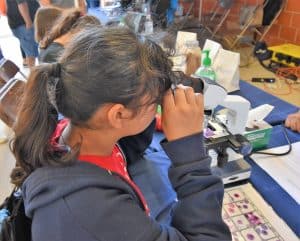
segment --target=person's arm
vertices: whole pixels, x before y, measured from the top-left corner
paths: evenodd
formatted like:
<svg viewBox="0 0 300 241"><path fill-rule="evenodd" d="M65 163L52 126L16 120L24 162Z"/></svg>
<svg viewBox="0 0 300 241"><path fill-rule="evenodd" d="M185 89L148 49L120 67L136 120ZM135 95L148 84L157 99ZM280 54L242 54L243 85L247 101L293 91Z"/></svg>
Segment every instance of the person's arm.
<svg viewBox="0 0 300 241"><path fill-rule="evenodd" d="M47 6L51 5L51 0L40 0L39 2L41 6Z"/></svg>
<svg viewBox="0 0 300 241"><path fill-rule="evenodd" d="M167 141L162 143L162 146L172 163L169 173L170 180L177 194L178 204L175 208L172 222L184 235L189 240L231 240L231 235L227 226L224 222L221 214L224 190L222 181L219 177L212 175L210 166L211 161L205 150L203 134L203 121L204 117L203 96L200 94L195 94L191 87L180 87L175 89L174 93L170 93L163 99L162 125Z"/></svg>
<svg viewBox="0 0 300 241"><path fill-rule="evenodd" d="M83 15L85 15L87 11L86 6L86 1L84 0L75 0L76 2L77 7L78 7Z"/></svg>
<svg viewBox="0 0 300 241"><path fill-rule="evenodd" d="M300 133L300 111L297 112L289 115L288 115L286 120L285 123L286 127L287 127L293 130L294 131L296 131Z"/></svg>
<svg viewBox="0 0 300 241"><path fill-rule="evenodd" d="M32 27L33 23L31 18L30 15L29 9L28 5L26 1L23 0L19 1L21 0L17 1L18 5L18 9L20 13L23 18L27 29L33 28Z"/></svg>
<svg viewBox="0 0 300 241"><path fill-rule="evenodd" d="M169 176L178 197L178 201L171 212L172 218L170 225L162 225L153 219L147 216L145 212L138 204L139 202L134 193L127 184L117 178L110 178L103 187L96 186L89 189L83 189L81 192L65 197L66 208L70 213L75 227L80 227L88 232L93 239L89 240L132 241L226 241L231 240L231 235L229 229L223 221L221 215L223 192L223 185L221 179L212 175L210 171L210 158L205 154L202 141L203 137L201 133L198 134L162 144L168 155L172 158L173 165L170 169Z"/></svg>
<svg viewBox="0 0 300 241"><path fill-rule="evenodd" d="M163 120L167 140L161 144L172 162L169 175L173 187L177 194L178 200L172 211L172 219L170 225L161 225L146 214L139 205L136 197L128 186L120 180L112 178L105 183L110 187L96 187L73 194L65 198L66 205L73 218L74 222L89 233L93 240L128 241L138 240L149 241L228 241L232 239L229 229L223 221L221 213L224 188L221 179L211 174L210 167L210 159L206 152L204 147L202 130L203 120L203 99L198 96L189 88L188 90L176 90L175 97L169 92L164 101Z"/></svg>

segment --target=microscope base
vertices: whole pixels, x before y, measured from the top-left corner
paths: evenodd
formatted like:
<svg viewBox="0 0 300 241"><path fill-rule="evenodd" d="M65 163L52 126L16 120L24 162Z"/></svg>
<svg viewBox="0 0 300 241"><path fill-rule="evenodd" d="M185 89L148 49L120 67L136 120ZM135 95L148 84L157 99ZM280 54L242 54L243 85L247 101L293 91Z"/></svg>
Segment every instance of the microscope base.
<svg viewBox="0 0 300 241"><path fill-rule="evenodd" d="M224 184L230 184L228 183L238 182L249 178L251 173L251 167L243 158L236 160L227 162L222 168L215 166L210 169L212 169L212 173L221 177L223 181Z"/></svg>

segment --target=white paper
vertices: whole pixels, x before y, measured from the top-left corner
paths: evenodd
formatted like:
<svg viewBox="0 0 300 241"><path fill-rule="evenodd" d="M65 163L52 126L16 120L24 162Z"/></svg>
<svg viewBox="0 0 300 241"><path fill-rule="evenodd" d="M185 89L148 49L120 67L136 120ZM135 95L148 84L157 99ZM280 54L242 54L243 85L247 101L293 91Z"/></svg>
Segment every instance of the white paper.
<svg viewBox="0 0 300 241"><path fill-rule="evenodd" d="M209 50L209 56L212 62L212 67L216 73L216 79L217 83L224 87L228 92L232 92L238 90L239 90L240 72L239 73L240 55L241 54L227 50L224 50L220 44L212 40L207 39L204 45L203 50ZM201 61L202 64L202 58Z"/></svg>
<svg viewBox="0 0 300 241"><path fill-rule="evenodd" d="M217 53L217 54L214 59L212 66L216 73L216 77L217 83L218 83L224 87L227 91L228 92L239 90L239 85L240 77L239 73L240 55L239 53L227 50L225 50L221 48Z"/></svg>
<svg viewBox="0 0 300 241"><path fill-rule="evenodd" d="M289 193L294 200L300 205L300 142L292 143L292 151L288 155L282 156L272 156L257 154L251 156L253 160L273 178L285 191ZM279 147L266 150L264 151L269 152L280 153L288 150L288 146L283 146Z"/></svg>
<svg viewBox="0 0 300 241"><path fill-rule="evenodd" d="M193 41L197 40L197 34L192 32L177 31L176 46L176 55L186 54L187 50L186 45L185 45L187 41Z"/></svg>
<svg viewBox="0 0 300 241"><path fill-rule="evenodd" d="M249 111L248 118L246 126L250 128L254 126L257 123L255 122L260 122L265 119L274 108L274 106L268 104L264 104L259 106L255 108L254 108Z"/></svg>

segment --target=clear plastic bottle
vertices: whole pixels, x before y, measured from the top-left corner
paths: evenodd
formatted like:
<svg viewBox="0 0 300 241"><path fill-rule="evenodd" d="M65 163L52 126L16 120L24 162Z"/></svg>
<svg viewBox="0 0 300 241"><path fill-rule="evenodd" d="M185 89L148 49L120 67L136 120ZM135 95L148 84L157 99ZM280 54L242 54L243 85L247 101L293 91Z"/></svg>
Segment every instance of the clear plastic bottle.
<svg viewBox="0 0 300 241"><path fill-rule="evenodd" d="M153 22L151 18L151 15L149 14L147 14L145 24L145 35L149 35L153 33Z"/></svg>
<svg viewBox="0 0 300 241"><path fill-rule="evenodd" d="M214 70L212 69L211 64L211 60L209 56L209 50L203 50L202 53L204 56L201 67L200 67L196 70L195 75L199 77L205 77L210 79L216 81L216 74Z"/></svg>

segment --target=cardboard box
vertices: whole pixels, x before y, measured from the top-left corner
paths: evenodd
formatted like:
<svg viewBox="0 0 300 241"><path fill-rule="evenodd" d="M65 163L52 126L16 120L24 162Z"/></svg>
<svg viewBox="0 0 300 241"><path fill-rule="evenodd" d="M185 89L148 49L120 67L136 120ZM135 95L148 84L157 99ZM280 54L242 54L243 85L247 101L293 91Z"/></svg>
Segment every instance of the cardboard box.
<svg viewBox="0 0 300 241"><path fill-rule="evenodd" d="M245 132L244 135L249 141L252 144L253 150L256 150L264 148L268 145L270 138L272 130L272 126L266 122L264 121L259 121L261 122L256 122L256 129L248 131Z"/></svg>

